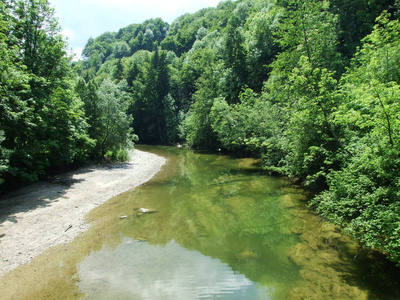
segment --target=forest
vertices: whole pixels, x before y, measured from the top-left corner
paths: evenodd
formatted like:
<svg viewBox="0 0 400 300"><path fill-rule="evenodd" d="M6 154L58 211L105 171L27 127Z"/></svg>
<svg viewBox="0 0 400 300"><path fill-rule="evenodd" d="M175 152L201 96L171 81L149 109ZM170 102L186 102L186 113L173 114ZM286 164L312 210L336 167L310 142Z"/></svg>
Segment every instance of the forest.
<svg viewBox="0 0 400 300"><path fill-rule="evenodd" d="M289 177L315 193L309 205L325 219L341 226L364 247L382 252L400 266L400 67L400 29L398 0L253 0L221 1L218 6L183 15L170 24L160 19L152 19L89 39L83 51L81 60L75 62L67 52L67 43L62 37L60 27L48 0L2 0L0 6L0 191L5 192L35 181L53 169L90 160L126 160L134 143L175 145L180 144L195 148L224 151L234 155L261 157L264 170Z"/></svg>

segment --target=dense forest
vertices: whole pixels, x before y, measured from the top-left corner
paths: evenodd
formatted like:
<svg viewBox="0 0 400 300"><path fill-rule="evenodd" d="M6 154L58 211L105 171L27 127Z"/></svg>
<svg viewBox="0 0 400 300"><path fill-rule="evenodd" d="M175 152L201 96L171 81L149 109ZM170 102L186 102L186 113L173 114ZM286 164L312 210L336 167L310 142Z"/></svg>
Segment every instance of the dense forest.
<svg viewBox="0 0 400 300"><path fill-rule="evenodd" d="M160 19L152 19L89 39L83 52L83 59L75 63L67 54L65 42L60 34L60 27L47 0L3 0L0 4L0 183L2 191L35 181L51 168L89 160L105 158L123 160L128 156L127 150L137 141L154 144L183 144L193 147L261 157L265 170L286 175L316 192L311 204L325 219L340 225L366 248L379 250L400 265L400 101L400 42L399 1L379 0L251 0L223 1L215 8L206 8L194 14L186 14L169 24Z"/></svg>

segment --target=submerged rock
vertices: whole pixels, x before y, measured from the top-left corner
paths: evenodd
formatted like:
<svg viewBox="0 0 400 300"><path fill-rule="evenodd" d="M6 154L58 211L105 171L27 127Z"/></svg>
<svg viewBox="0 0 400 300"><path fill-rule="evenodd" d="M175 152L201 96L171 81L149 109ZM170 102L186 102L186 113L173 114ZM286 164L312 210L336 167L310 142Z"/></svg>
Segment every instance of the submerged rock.
<svg viewBox="0 0 400 300"><path fill-rule="evenodd" d="M236 258L240 260L253 259L258 259L259 257L257 253L247 250L245 251L244 251L236 255Z"/></svg>
<svg viewBox="0 0 400 300"><path fill-rule="evenodd" d="M157 212L157 210L145 208L141 208L137 209L137 214L140 215L144 214Z"/></svg>

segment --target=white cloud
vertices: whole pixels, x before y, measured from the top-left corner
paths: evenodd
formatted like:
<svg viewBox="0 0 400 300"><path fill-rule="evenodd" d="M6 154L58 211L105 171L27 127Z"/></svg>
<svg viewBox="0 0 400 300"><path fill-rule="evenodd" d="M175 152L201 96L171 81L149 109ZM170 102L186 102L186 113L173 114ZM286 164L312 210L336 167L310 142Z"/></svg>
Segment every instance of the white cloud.
<svg viewBox="0 0 400 300"><path fill-rule="evenodd" d="M67 1L63 0L50 0L51 5L55 8L57 17L62 28L62 32L68 39L69 43L69 47L74 49L83 48L90 37L96 37L107 31L115 31L130 24L136 23L137 24L151 18L161 18L167 22L172 23L176 18L185 13L193 13L205 7L215 7L221 0L172 0L168 1L162 0L71 0Z"/></svg>
<svg viewBox="0 0 400 300"><path fill-rule="evenodd" d="M93 252L78 265L79 285L80 291L90 298L113 299L117 294L119 298L128 299L196 299L203 298L212 299L229 295L233 298L250 295L257 299L270 299L269 295L273 295L274 287L258 285L250 280L244 275L234 271L226 264L216 259L206 256L196 251L190 251L182 247L174 241L171 241L164 246L157 246L124 238L121 244L115 249L111 250L105 247L97 252Z"/></svg>

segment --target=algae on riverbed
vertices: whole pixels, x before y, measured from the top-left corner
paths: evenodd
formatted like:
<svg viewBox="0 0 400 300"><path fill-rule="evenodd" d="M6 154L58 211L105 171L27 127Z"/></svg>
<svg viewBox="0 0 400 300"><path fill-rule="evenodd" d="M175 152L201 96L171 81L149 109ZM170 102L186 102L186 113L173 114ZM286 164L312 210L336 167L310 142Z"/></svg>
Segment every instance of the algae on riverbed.
<svg viewBox="0 0 400 300"><path fill-rule="evenodd" d="M377 297L381 291L376 291L374 286L364 284L358 259L366 258L366 253L357 252L358 247L336 227L325 223L309 210L304 203L307 197L303 190L289 185L283 178L265 176L258 168L256 160L231 158L226 156L160 147L155 149L156 153L168 156L168 162L160 173L148 183L112 199L89 214L88 219L92 224L91 228L68 245L55 248L34 260L31 265L24 266L7 275L0 283L0 288L4 287L5 295L12 295L19 299L49 299L53 298L72 299L98 299L101 295L109 297L117 296L121 299L146 299L147 295L154 295L156 289L167 299L181 299L186 295L193 297L224 297L228 299L316 299L362 299ZM141 207L153 208L157 213L138 215L136 210ZM396 296L392 284L385 296ZM209 275L219 284L213 285L204 279ZM233 282L241 289L234 289L228 282ZM187 290L197 291L201 294L188 294ZM175 290L167 289L170 284L174 283Z"/></svg>

